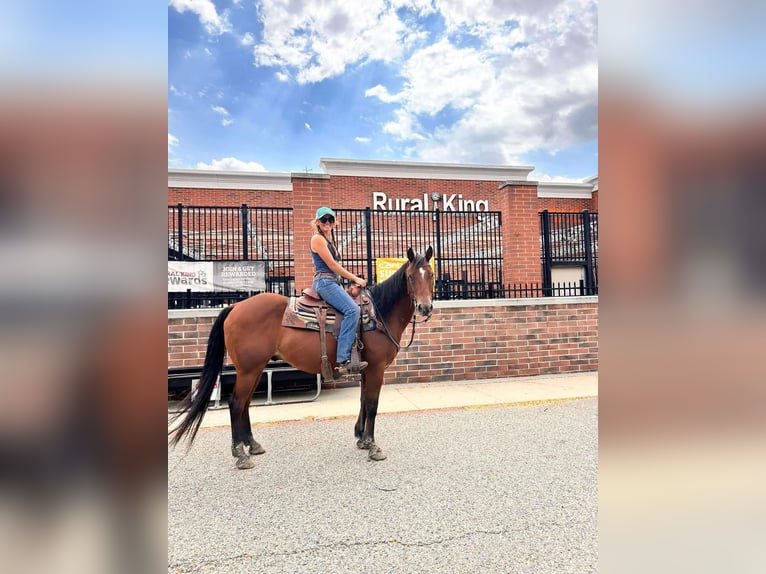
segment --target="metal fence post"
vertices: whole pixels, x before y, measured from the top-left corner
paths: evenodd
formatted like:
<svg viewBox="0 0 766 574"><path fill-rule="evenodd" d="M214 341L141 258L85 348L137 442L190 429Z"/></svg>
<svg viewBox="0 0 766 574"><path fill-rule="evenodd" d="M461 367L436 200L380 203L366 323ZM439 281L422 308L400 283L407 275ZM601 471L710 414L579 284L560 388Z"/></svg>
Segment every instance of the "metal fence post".
<svg viewBox="0 0 766 574"><path fill-rule="evenodd" d="M249 224L248 209L247 204L243 203L241 206L242 236L242 256L243 260L249 260L249 252L248 243L249 231L248 233Z"/></svg>
<svg viewBox="0 0 766 574"><path fill-rule="evenodd" d="M366 242L367 275L366 279L370 284L373 280L372 253L372 243L371 220L371 208L367 206L364 213L366 232L365 236Z"/></svg>
<svg viewBox="0 0 766 574"><path fill-rule="evenodd" d="M444 299L444 288L442 274L441 243L441 230L440 211L437 206L434 211L435 217L436 254L435 252L437 268L437 291L439 299Z"/></svg>
<svg viewBox="0 0 766 574"><path fill-rule="evenodd" d="M180 203L177 204L178 216L178 227L177 231L178 235L177 240L177 246L180 260L184 261L183 252L183 205Z"/></svg>
<svg viewBox="0 0 766 574"><path fill-rule="evenodd" d="M541 212L541 221L543 245L543 296L551 296L552 292L552 255L550 237L550 212L546 209Z"/></svg>
<svg viewBox="0 0 766 574"><path fill-rule="evenodd" d="M583 237L584 243L585 265L585 287L587 295L593 295L595 291L593 281L593 270L592 251L591 240L590 217L589 211L587 209L582 212Z"/></svg>

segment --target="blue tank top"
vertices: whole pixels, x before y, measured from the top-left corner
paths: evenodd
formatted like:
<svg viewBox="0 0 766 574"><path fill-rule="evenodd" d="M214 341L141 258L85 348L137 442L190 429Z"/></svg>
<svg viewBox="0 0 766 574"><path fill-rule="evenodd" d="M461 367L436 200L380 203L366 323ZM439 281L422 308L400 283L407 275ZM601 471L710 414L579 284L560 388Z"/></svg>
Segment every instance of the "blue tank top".
<svg viewBox="0 0 766 574"><path fill-rule="evenodd" d="M327 265L320 255L310 249L315 269L315 273L334 273ZM335 251L330 242L325 239L327 242L329 250L333 257L335 261L339 261L338 255Z"/></svg>

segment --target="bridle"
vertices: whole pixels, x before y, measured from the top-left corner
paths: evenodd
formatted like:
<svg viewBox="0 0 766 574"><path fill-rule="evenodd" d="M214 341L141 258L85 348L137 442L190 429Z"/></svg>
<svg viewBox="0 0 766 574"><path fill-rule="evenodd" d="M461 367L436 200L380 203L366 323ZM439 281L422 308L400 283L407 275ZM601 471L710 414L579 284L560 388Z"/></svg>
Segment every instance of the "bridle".
<svg viewBox="0 0 766 574"><path fill-rule="evenodd" d="M397 353L402 349L408 349L412 344L414 340L415 329L417 324L424 323L430 320L431 314L421 321L417 321L417 313L415 312L417 308L417 304L415 296L410 289L410 284L412 281L412 276L411 274L406 277L408 294L410 294L412 303L414 308L411 322L412 326L411 333L411 338L409 342L406 346L401 346L391 334L381 315L378 312L373 298L366 289L369 300L371 301L374 308L376 317L381 326L383 331L396 348Z"/></svg>

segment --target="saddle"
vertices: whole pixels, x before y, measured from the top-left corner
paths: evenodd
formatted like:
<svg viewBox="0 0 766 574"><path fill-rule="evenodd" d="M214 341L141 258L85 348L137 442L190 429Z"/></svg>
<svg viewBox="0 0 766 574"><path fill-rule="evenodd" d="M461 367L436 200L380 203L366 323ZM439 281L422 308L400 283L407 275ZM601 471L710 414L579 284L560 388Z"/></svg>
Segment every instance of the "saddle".
<svg viewBox="0 0 766 574"><path fill-rule="evenodd" d="M311 288L302 289L301 297L291 297L283 315L282 326L292 328L313 330L319 332L322 357L322 374L324 379L335 379L329 363L326 350L326 333L331 332L337 341L340 331L340 326L343 315L325 301ZM360 336L361 332L376 329L376 322L373 304L368 294L355 284L345 289L360 308L360 323L357 327L357 336L354 342L351 359L352 366L359 366L361 345Z"/></svg>

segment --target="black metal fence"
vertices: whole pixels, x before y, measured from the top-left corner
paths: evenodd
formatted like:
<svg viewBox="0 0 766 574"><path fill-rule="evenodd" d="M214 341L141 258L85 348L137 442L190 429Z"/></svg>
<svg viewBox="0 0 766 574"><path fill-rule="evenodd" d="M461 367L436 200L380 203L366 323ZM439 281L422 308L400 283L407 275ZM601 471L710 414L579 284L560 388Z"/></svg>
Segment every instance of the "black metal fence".
<svg viewBox="0 0 766 574"><path fill-rule="evenodd" d="M546 210L540 213L540 244L544 295L554 295L553 267L578 267L583 269L583 289L589 294L598 294L598 213L592 213L587 210L577 213L550 212Z"/></svg>
<svg viewBox="0 0 766 574"><path fill-rule="evenodd" d="M201 261L264 261L266 272L266 286L268 291L289 295L295 291L294 281L293 220L291 208L248 207L245 203L241 207L221 206L187 206L178 204L168 207L168 260ZM188 306L215 306L240 299L248 295L228 292L200 293L178 292L168 294L169 308L184 308Z"/></svg>
<svg viewBox="0 0 766 574"><path fill-rule="evenodd" d="M503 283L502 221L500 212L376 211L368 209L337 209L336 239L345 266L354 273L377 283L375 259L405 257L409 246L421 254L431 245L434 250L437 300L482 298L593 295L598 293L598 214L585 211L581 213L540 213L540 244L543 282L511 285ZM259 260L265 262L267 290L288 295L295 294L292 208L186 206L180 204L168 207L168 260L223 261ZM181 292L168 294L169 308L220 306L245 298L252 293L202 293ZM577 282L553 282L552 271L557 266L580 266L584 268L584 280Z"/></svg>
<svg viewBox="0 0 766 574"><path fill-rule="evenodd" d="M345 265L355 273L377 282L374 260L378 258L405 258L409 246L417 252L424 253L428 246L433 247L435 260L436 294L437 299L457 299L497 297L502 287L502 224L500 212L458 212L426 211L374 211L368 208L363 210L337 209L338 219L336 237Z"/></svg>

